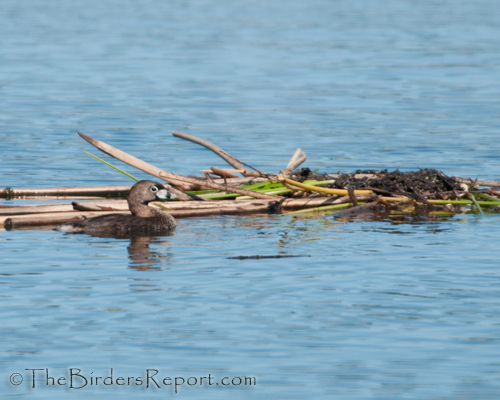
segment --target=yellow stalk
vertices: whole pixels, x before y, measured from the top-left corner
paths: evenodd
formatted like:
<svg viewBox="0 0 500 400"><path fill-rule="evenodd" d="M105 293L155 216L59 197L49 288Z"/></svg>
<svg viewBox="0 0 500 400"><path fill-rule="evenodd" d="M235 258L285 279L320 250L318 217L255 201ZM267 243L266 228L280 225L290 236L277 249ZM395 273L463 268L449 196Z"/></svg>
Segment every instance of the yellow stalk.
<svg viewBox="0 0 500 400"><path fill-rule="evenodd" d="M300 183L280 176L284 179L281 180L288 184L296 187L302 189L315 192L332 194L337 195L348 195L348 190L342 189L335 189L318 187L306 184ZM354 195L364 194L368 194L373 192L370 190L354 190Z"/></svg>

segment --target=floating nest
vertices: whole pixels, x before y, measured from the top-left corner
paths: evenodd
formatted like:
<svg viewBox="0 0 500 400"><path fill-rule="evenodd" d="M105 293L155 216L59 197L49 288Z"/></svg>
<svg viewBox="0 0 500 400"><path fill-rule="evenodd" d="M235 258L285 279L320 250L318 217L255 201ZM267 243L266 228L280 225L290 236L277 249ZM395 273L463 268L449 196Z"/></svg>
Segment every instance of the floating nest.
<svg viewBox="0 0 500 400"><path fill-rule="evenodd" d="M353 173L317 174L306 168L297 169L307 158L300 148L294 154L285 169L276 174L265 173L239 161L210 142L184 133L175 132L174 136L199 144L213 151L230 164L234 169L213 168L201 170L205 177L192 177L175 174L160 169L107 144L80 133L81 137L105 153L169 183L163 185L173 193L179 201L151 206L165 209L176 218L212 215L282 213L292 216L326 213L335 213L335 218L353 216L376 219L417 217L431 218L458 213L500 213L500 181L482 181L449 176L435 169L424 169L408 172L381 170L358 170ZM89 203L80 203L28 206L0 206L0 229L2 224L8 229L31 225L58 224L71 220L95 216L95 213L130 213L128 203L122 199ZM0 197L64 195L66 200L72 195L85 200L96 199L88 197L99 195L109 199L115 193L128 191L129 187L111 187L29 189L0 189ZM90 156L132 178L130 174L95 156ZM238 178L235 172L244 176Z"/></svg>
<svg viewBox="0 0 500 400"><path fill-rule="evenodd" d="M308 168L304 168L296 175L298 181L302 182L308 180L326 180L334 178L335 182L331 184L320 186L325 187L352 190L371 190L382 195L399 195L419 199L423 198L428 199L457 200L464 196L468 189L467 185L458 181L454 178L446 175L441 171L433 169L422 169L418 171L402 172L398 170L390 172L387 170L378 171L370 170L359 170L350 174L315 174Z"/></svg>

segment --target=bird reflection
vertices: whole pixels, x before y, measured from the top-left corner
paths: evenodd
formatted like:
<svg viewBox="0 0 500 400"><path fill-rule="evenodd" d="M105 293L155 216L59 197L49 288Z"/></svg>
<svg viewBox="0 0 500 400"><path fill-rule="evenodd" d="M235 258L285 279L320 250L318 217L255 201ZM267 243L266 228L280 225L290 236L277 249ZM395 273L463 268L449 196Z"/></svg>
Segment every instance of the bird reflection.
<svg viewBox="0 0 500 400"><path fill-rule="evenodd" d="M129 267L142 271L156 269L160 269L160 264L164 265L165 263L169 262L173 255L164 251L170 245L169 235L155 236L147 236L143 235L88 235L105 239L131 240L127 248L130 262ZM55 225L48 225L44 226L28 226L16 228L17 231L29 231L34 230L53 231ZM162 251L155 251L150 248L150 244L158 245ZM65 235L72 235L67 233Z"/></svg>
<svg viewBox="0 0 500 400"><path fill-rule="evenodd" d="M160 238L148 236L130 237L130 243L127 248L130 261L130 267L142 271L160 268L154 265L163 264L168 261L169 255L151 249L150 244L152 243L161 245L162 247L169 244L168 240L160 241Z"/></svg>
<svg viewBox="0 0 500 400"><path fill-rule="evenodd" d="M123 239L129 239L130 243L127 248L130 261L129 267L141 271L160 269L159 264L164 264L169 261L171 255L167 254L163 251L155 251L150 248L151 244L159 245L163 249L171 243L167 238L172 235L160 236L147 236L143 234L111 235L98 235L94 234L89 236L104 238Z"/></svg>

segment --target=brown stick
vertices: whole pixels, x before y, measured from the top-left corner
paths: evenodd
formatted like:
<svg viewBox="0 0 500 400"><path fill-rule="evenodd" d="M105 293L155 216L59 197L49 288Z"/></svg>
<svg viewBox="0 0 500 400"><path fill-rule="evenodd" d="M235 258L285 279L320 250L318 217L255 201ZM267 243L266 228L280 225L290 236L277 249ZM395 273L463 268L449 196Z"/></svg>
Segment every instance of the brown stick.
<svg viewBox="0 0 500 400"><path fill-rule="evenodd" d="M80 132L78 132L81 137L105 153L139 169L159 178L170 182L174 181L178 181L201 185L220 190L231 192L263 199L276 199L280 197L274 196L264 194L227 185L217 184L213 182L201 181L195 178L186 177L164 171L154 166L100 141L94 139ZM178 195L175 191L174 194Z"/></svg>
<svg viewBox="0 0 500 400"><path fill-rule="evenodd" d="M210 201L198 202L194 203L190 202L158 202L150 203L152 207L157 207L167 211L169 213L175 210L184 210L182 211L201 209L230 209L230 208L246 210L250 210L254 208L257 210L265 209L271 206L272 204L277 202L276 200L264 199L256 199L258 200L230 201L232 200Z"/></svg>
<svg viewBox="0 0 500 400"><path fill-rule="evenodd" d="M221 178L211 179L209 180L216 183L222 184L226 183L234 186L238 186L244 184L256 183L261 182L268 181L268 178L256 177L238 177L236 178L226 178L225 180ZM200 178L200 184L192 184L186 183L182 186L182 190L187 191L192 191L212 189L203 185L203 181L204 183L206 179Z"/></svg>
<svg viewBox="0 0 500 400"><path fill-rule="evenodd" d="M500 181L496 181L476 180L468 179L457 177L453 177L451 178L461 183L464 183L470 185L474 184L476 187L479 186L500 187Z"/></svg>
<svg viewBox="0 0 500 400"><path fill-rule="evenodd" d="M8 206L0 208L0 215L11 215L34 214L73 211L73 206L70 204L57 204L55 205L46 205L24 206Z"/></svg>
<svg viewBox="0 0 500 400"><path fill-rule="evenodd" d="M291 172L290 166L298 159L302 150L300 149L302 148L297 148L297 149L291 158L286 168L284 169Z"/></svg>
<svg viewBox="0 0 500 400"><path fill-rule="evenodd" d="M203 139L184 133L176 131L177 132L173 132L173 136L198 144L212 151L218 155L235 168L238 169L244 170L243 175L246 176L260 176L265 174L260 172L254 171L249 171L247 167L244 166L242 162L238 160L217 146Z"/></svg>
<svg viewBox="0 0 500 400"><path fill-rule="evenodd" d="M284 210L291 210L304 208L317 207L341 204L350 202L349 196L343 196L336 199L333 197L320 197L310 198L288 199L283 202L282 206ZM357 201L365 201L378 197L374 194L363 194L361 195L355 195Z"/></svg>
<svg viewBox="0 0 500 400"><path fill-rule="evenodd" d="M298 148L290 160L285 170L289 172L293 171L305 161L307 157L306 157L305 153L301 153L301 149L299 148Z"/></svg>
<svg viewBox="0 0 500 400"><path fill-rule="evenodd" d="M132 185L123 185L121 186L89 187L65 188L46 188L24 189L11 189L13 188L0 189L0 197L6 197L23 196L27 195L31 196L54 195L75 195L100 194L106 196L107 194L112 193L128 192Z"/></svg>
<svg viewBox="0 0 500 400"><path fill-rule="evenodd" d="M78 195L58 196L49 196L27 195L20 196L16 196L11 199L21 200L31 200L29 201L37 200L49 201L56 200L65 200L72 201L76 200L83 201L100 201L100 200L104 201L110 198L107 196L82 196Z"/></svg>
<svg viewBox="0 0 500 400"><path fill-rule="evenodd" d="M378 178L378 176L374 174L356 174L352 177L355 179L372 178ZM344 174L328 174L325 176L334 179L338 178L340 176Z"/></svg>
<svg viewBox="0 0 500 400"><path fill-rule="evenodd" d="M239 177L237 178L232 178L226 179L226 182L231 185L234 186L245 184L249 184L268 181L269 179L261 177ZM222 179L216 178L218 179L213 179L213 182L222 184L224 183L224 179Z"/></svg>
<svg viewBox="0 0 500 400"><path fill-rule="evenodd" d="M350 200L350 202L354 207L358 206L358 203L356 197L354 193L354 189L350 188L348 190L348 196Z"/></svg>
<svg viewBox="0 0 500 400"><path fill-rule="evenodd" d="M219 176L223 178L239 178L238 176L227 171L226 171L223 169L215 167L210 167L211 170L214 174Z"/></svg>
<svg viewBox="0 0 500 400"><path fill-rule="evenodd" d="M111 201L93 202L89 202L85 203L75 202L72 203L73 210L80 211L129 211L129 206L127 200L109 200ZM193 202L187 202L190 203L195 203Z"/></svg>
<svg viewBox="0 0 500 400"><path fill-rule="evenodd" d="M258 207L262 206L266 207L275 202L274 200L262 200L231 201L230 200L216 201L204 201L202 202L180 201L158 202L150 203L150 207L157 207L170 213L173 210L185 210L208 209L239 208ZM119 201L110 201L94 203L73 203L74 209L82 211L125 211L129 210L127 201L121 200Z"/></svg>
<svg viewBox="0 0 500 400"><path fill-rule="evenodd" d="M78 212L73 212L53 213L41 214L37 214L5 216L0 216L0 225L4 225L8 229L17 225L17 226L34 225L32 226L41 225L60 224L69 221L76 221L80 220L84 217L90 218L101 215L109 214L109 212ZM113 213L128 214L130 212L115 212Z"/></svg>
<svg viewBox="0 0 500 400"><path fill-rule="evenodd" d="M67 188L26 188L14 189L10 188L4 189L0 189L0 198L9 197L15 198L18 197L34 197L45 198L45 196L53 196L50 198L46 200L52 200L52 197L60 195L64 197L94 197L96 200L101 197L108 197L109 193L115 195L123 192L127 192L131 189L132 185L122 185L120 186L83 187ZM235 178L226 178L226 182L232 185L237 185L254 183L267 181L268 179L260 177L237 177ZM203 185L204 180L200 180L200 184L183 184L188 190L201 190L208 188ZM213 182L218 183L224 183L224 179L214 179ZM97 196L82 196L86 194L94 194ZM91 198L85 200L93 200Z"/></svg>
<svg viewBox="0 0 500 400"><path fill-rule="evenodd" d="M164 179L159 176L159 172L165 172L160 169L155 167L154 166L115 148L103 142L93 139L79 131L78 133L81 137L105 153L126 163L160 178L160 179ZM168 187L179 199L189 201L192 197L177 189L172 187ZM173 185L183 185L183 180L176 180L172 173L172 177L168 181Z"/></svg>

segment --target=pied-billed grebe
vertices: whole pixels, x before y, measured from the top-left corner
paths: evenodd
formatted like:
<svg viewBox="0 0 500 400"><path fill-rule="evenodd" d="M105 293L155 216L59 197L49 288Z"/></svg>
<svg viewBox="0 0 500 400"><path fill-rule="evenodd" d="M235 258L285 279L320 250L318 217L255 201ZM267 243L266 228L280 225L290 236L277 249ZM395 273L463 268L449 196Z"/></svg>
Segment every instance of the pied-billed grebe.
<svg viewBox="0 0 500 400"><path fill-rule="evenodd" d="M148 180L144 180L136 183L131 189L127 199L129 207L132 215L114 214L100 216L80 221L66 223L54 229L70 233L81 233L99 236L119 236L138 235L161 234L168 234L174 231L176 227L176 221L171 215L164 211L154 208L149 207L148 203L155 200L161 199L176 198L173 194L165 188L162 184Z"/></svg>

